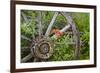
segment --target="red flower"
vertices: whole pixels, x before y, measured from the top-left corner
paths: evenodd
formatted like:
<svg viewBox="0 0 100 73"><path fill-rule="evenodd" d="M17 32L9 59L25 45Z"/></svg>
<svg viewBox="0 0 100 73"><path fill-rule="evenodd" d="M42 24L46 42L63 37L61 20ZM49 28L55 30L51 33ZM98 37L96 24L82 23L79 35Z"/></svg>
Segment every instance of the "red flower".
<svg viewBox="0 0 100 73"><path fill-rule="evenodd" d="M62 31L61 33L59 29L53 29L53 31L57 37L59 37L63 35Z"/></svg>

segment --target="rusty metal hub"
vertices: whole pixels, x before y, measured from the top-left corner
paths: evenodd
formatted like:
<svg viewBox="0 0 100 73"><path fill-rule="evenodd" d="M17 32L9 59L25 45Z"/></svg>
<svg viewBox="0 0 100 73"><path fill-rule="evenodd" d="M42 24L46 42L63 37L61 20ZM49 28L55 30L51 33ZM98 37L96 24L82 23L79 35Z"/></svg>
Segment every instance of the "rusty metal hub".
<svg viewBox="0 0 100 73"><path fill-rule="evenodd" d="M38 39L40 40L36 41L34 49L34 54L36 58L43 59L47 59L51 57L53 53L53 44L51 40L47 38L41 38L43 39Z"/></svg>
<svg viewBox="0 0 100 73"><path fill-rule="evenodd" d="M47 43L42 43L39 48L39 51L43 54L49 53L50 45Z"/></svg>

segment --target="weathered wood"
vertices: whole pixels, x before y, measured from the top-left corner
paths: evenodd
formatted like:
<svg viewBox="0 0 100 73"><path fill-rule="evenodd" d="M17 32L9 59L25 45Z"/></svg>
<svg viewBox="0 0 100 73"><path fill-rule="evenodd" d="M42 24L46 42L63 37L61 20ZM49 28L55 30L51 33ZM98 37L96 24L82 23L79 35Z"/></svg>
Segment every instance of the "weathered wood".
<svg viewBox="0 0 100 73"><path fill-rule="evenodd" d="M27 40L31 42L32 40L29 38L23 35L21 35L21 38Z"/></svg>
<svg viewBox="0 0 100 73"><path fill-rule="evenodd" d="M37 29L39 37L41 37L42 33L43 35L42 30L42 18L41 11L37 11L37 15L38 14L36 17L37 22L36 20L37 24L37 28L39 29Z"/></svg>
<svg viewBox="0 0 100 73"><path fill-rule="evenodd" d="M32 54L31 53L29 54L22 59L21 61L22 63L26 62L32 58Z"/></svg>
<svg viewBox="0 0 100 73"><path fill-rule="evenodd" d="M40 37L42 34L42 22L41 11L39 11L38 14L38 26L39 30L38 28L39 34Z"/></svg>
<svg viewBox="0 0 100 73"><path fill-rule="evenodd" d="M28 20L25 14L23 13L25 12L21 12L21 14L26 24L28 24L29 21Z"/></svg>
<svg viewBox="0 0 100 73"><path fill-rule="evenodd" d="M59 31L63 33L68 30L71 26L69 24L67 25L63 28Z"/></svg>
<svg viewBox="0 0 100 73"><path fill-rule="evenodd" d="M58 16L58 12L55 12L55 13L52 19L51 20L50 24L49 25L45 34L45 36L48 36L49 35L53 25L55 21L57 16Z"/></svg>

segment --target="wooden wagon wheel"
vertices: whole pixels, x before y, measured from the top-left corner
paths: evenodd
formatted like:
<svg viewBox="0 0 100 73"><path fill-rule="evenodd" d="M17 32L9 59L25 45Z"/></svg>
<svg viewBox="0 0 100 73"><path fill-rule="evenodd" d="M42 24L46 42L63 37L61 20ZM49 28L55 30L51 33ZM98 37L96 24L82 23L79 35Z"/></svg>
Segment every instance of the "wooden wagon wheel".
<svg viewBox="0 0 100 73"><path fill-rule="evenodd" d="M38 36L36 38L32 38L32 39L25 37L27 36L22 35L21 38L29 41L32 43L31 46L32 47L28 47L31 49L31 53L24 57L21 61L21 62L25 62L32 58L33 57L34 57L34 61L45 61L53 55L53 48L54 50L52 43L52 38L55 39L59 39L58 36L61 36L66 31L69 29L71 29L74 39L75 48L74 55L74 59L79 59L80 55L80 37L78 29L77 29L75 24L72 18L69 13L63 12L54 12L54 14L51 20L45 33L46 34L43 34L42 19L42 13L41 11L37 11L38 15L36 18L37 25L38 29L37 32L38 30ZM53 26L56 19L59 14L60 14L65 18L67 22L65 27L64 27L58 31L52 36L50 36L51 31ZM26 22L27 23L28 23L27 18L23 13L22 15L23 17Z"/></svg>

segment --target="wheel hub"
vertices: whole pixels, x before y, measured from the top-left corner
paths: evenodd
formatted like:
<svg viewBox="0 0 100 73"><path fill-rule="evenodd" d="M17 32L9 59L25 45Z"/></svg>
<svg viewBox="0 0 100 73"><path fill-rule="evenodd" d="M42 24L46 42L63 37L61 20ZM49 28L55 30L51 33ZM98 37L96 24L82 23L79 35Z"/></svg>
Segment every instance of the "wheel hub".
<svg viewBox="0 0 100 73"><path fill-rule="evenodd" d="M48 43L44 43L40 45L39 50L42 54L44 54L49 53L50 45Z"/></svg>
<svg viewBox="0 0 100 73"><path fill-rule="evenodd" d="M36 58L45 59L47 59L51 57L53 53L53 45L50 39L44 38L41 39L37 41L36 41L35 45L34 52Z"/></svg>

